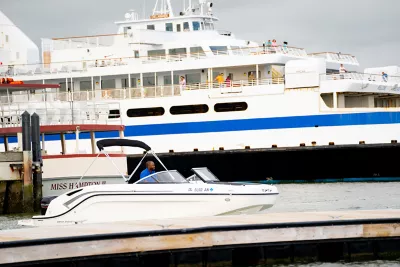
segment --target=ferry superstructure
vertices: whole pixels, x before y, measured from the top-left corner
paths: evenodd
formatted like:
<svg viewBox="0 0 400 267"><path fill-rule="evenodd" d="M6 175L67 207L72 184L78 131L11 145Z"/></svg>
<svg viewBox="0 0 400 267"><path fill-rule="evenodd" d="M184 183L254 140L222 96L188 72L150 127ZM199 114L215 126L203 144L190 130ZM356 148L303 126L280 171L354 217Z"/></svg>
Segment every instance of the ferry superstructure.
<svg viewBox="0 0 400 267"><path fill-rule="evenodd" d="M368 143L386 143L398 138L400 131L399 94L400 68L395 66L381 68L367 69L362 73L351 71L359 66L358 60L352 55L331 52L317 53L307 53L305 49L282 45L269 45L236 38L234 33L216 30L217 17L213 15L213 4L202 0L194 4L190 1L187 9L174 15L170 2L166 0L157 2L150 18L139 19L139 15L132 10L125 14L125 19L116 23L118 30L117 34L107 35L46 39L42 39L42 64L21 64L11 63L0 68L0 76L8 76L31 83L56 83L61 85L61 91L48 90L41 92L4 92L1 97L2 127L9 127L20 123L19 116L24 110L40 114L42 124L101 123L125 125L125 138L139 139L153 144L154 149L161 152L174 151L210 150L222 147L226 149L238 149L246 147L297 146L301 143L323 145L333 142L337 144L354 144L362 140ZM75 135L67 136L67 149L73 151ZM50 143L45 148L56 154L59 148ZM80 140L81 146L86 143L89 148L90 140ZM216 76L223 74L223 82L218 82ZM339 74L341 63L347 72ZM99 135L98 138L109 138L114 136ZM182 75L186 82L179 82Z"/></svg>

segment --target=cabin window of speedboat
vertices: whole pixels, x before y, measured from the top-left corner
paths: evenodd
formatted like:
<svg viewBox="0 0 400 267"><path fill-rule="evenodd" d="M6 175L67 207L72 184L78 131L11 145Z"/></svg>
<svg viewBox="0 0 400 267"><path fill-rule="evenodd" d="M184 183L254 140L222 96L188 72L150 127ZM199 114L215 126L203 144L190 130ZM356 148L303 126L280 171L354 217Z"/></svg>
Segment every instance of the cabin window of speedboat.
<svg viewBox="0 0 400 267"><path fill-rule="evenodd" d="M174 170L170 170L166 171L163 171L152 174L141 179L134 184L145 184L149 183L154 184L176 184L189 183L178 171Z"/></svg>

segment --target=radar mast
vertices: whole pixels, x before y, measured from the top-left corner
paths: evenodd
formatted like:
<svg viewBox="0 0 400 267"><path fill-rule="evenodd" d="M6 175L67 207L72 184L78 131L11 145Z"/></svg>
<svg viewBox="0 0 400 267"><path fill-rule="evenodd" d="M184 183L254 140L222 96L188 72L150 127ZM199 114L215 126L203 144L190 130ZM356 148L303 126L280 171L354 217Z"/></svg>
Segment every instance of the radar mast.
<svg viewBox="0 0 400 267"><path fill-rule="evenodd" d="M173 17L175 17L174 16L170 0L157 0L153 10L153 15L150 17L154 18Z"/></svg>

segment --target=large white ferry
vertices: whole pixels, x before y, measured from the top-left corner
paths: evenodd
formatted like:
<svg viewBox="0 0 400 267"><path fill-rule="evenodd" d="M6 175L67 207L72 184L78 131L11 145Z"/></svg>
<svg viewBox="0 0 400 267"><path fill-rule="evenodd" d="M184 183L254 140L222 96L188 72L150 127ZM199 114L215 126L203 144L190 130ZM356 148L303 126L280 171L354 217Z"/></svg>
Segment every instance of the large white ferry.
<svg viewBox="0 0 400 267"><path fill-rule="evenodd" d="M174 14L169 0L157 1L151 17L139 19L139 14L132 10L125 14L124 18L116 23L118 30L116 34L65 38L42 39L41 63L33 53L32 44L17 27L2 27L0 38L0 55L9 54L0 67L0 77L6 76L29 83L53 83L62 85L60 90L49 89L41 92L1 92L1 127L10 127L20 123L19 115L26 110L40 114L42 125L88 123L125 124L125 138L137 139L153 144L154 150L161 152L170 151L212 150L221 147L228 149L240 149L246 147L297 146L301 143L323 145L333 142L337 144L358 144L360 140L370 143L388 143L400 135L400 100L399 96L400 68L395 66L370 69L365 69L363 73L351 72L360 65L354 56L335 52L309 53L304 49L288 46L283 41L262 44L237 38L233 33L217 30L217 18L214 14L213 4L204 0L194 3L190 1L187 9ZM57 136L49 136L45 148L52 153L59 153ZM75 135L67 136L67 150L74 150ZM81 135L81 147L86 144L89 152L90 142L89 136ZM100 133L96 138L111 138L116 136ZM340 64L348 71L339 73ZM13 43L26 44L16 48ZM17 141L10 139L9 144ZM8 19L1 15L3 21Z"/></svg>

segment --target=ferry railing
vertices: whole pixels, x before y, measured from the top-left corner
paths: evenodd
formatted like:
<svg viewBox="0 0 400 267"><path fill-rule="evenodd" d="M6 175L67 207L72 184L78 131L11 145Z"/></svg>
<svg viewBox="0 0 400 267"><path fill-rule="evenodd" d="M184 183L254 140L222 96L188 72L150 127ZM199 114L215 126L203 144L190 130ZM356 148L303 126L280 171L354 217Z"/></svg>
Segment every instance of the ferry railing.
<svg viewBox="0 0 400 267"><path fill-rule="evenodd" d="M55 62L20 65L7 65L0 68L0 76L28 76L69 73L80 72L85 72L92 68L111 67L117 67L129 65L153 63L163 61L172 62L197 59L203 59L208 58L207 53L211 53L214 57L223 56L243 56L275 54L279 54L300 57L307 57L307 54L305 50L301 48L280 46L272 47L257 47L246 47L223 50L218 50L172 55L147 56L135 57L117 57L111 56L98 59L83 60L75 61Z"/></svg>
<svg viewBox="0 0 400 267"><path fill-rule="evenodd" d="M179 85L161 85L159 86L152 86L154 87L149 86L138 88L127 88L126 91L126 97L127 99L134 98L152 98L161 97L176 96L180 95L181 90L180 89Z"/></svg>
<svg viewBox="0 0 400 267"><path fill-rule="evenodd" d="M21 126L21 116L23 112L27 111L32 114L35 113L39 115L41 125L61 125L84 124L123 124L120 115L110 114L110 110L120 110L120 104L112 102L113 103L102 102L100 103L75 103L72 105L60 105L58 102L57 105L32 105L32 103L14 103L11 105L0 105L0 127L6 128L7 127L16 127Z"/></svg>
<svg viewBox="0 0 400 267"><path fill-rule="evenodd" d="M285 54L300 57L306 57L307 55L305 49L293 47L278 46L272 47L274 46L263 46L265 47L260 47L248 48L251 55L273 54ZM242 50L242 52L247 50L245 49L240 49Z"/></svg>
<svg viewBox="0 0 400 267"><path fill-rule="evenodd" d="M215 82L198 83L192 84L187 85L182 88L184 90L204 90L208 89L229 88L238 88L249 87L267 85L279 84L283 84L285 79L281 78L273 78L271 79L259 79L257 82L257 79L244 80L232 81L225 81L221 83Z"/></svg>
<svg viewBox="0 0 400 267"><path fill-rule="evenodd" d="M327 59L327 60L340 62L346 64L354 64L358 65L359 63L355 56L353 56L349 54L345 54L330 52L321 52L319 53L313 53L309 54L309 57L319 57Z"/></svg>
<svg viewBox="0 0 400 267"><path fill-rule="evenodd" d="M192 59L202 59L207 58L206 54L201 52L197 53L192 53L188 54L186 53L184 54L168 55L150 56L141 61L146 64L147 63L155 63L161 61L173 62L177 62Z"/></svg>
<svg viewBox="0 0 400 267"><path fill-rule="evenodd" d="M45 102L51 105L55 105L59 103L80 102L103 102L109 100L120 100L138 98L152 98L174 96L181 95L181 92L185 90L202 90L224 88L238 88L279 84L284 84L284 78L273 78L271 79L254 79L227 81L220 83L213 81L214 82L193 83L185 85L176 84L174 85L165 85L149 86L134 88L105 88L98 90L86 90L70 92L54 90L50 91L41 91L37 90L33 92L27 91L15 91L7 95L0 95L0 104L4 105L13 104L19 104L28 103L32 105Z"/></svg>
<svg viewBox="0 0 400 267"><path fill-rule="evenodd" d="M387 78L382 75L374 74L363 73L351 72L347 72L349 73L322 74L321 76L321 80L349 80L349 79L353 80L357 80L367 82L371 82L390 83L400 83L400 76L394 76L388 75L388 77Z"/></svg>
<svg viewBox="0 0 400 267"><path fill-rule="evenodd" d="M104 35L88 36L84 36L64 38L56 38L43 40L44 43L49 45L54 50L77 49L82 48L86 48L103 47L112 46L118 38L123 38L125 34L106 34Z"/></svg>

